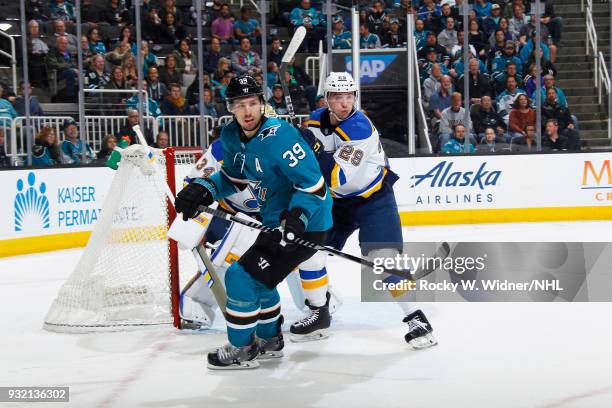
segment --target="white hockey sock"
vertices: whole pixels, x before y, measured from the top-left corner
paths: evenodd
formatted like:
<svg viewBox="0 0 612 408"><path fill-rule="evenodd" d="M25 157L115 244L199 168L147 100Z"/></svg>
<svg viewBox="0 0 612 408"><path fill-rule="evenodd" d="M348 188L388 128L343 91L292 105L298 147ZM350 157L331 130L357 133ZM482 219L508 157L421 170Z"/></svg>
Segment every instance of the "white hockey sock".
<svg viewBox="0 0 612 408"><path fill-rule="evenodd" d="M408 292L403 291L389 290L388 292L391 299L393 299L396 303L401 309L404 314L404 316L409 314L417 310L418 306L413 302L400 301L401 298L408 294ZM390 275L384 279L384 282L391 283L399 283L402 279L394 275Z"/></svg>
<svg viewBox="0 0 612 408"><path fill-rule="evenodd" d="M328 279L326 270L324 269L317 271L310 271L300 270L300 274L302 286L306 298L312 306L318 306L316 307L324 306L326 302L326 295L328 288Z"/></svg>
<svg viewBox="0 0 612 408"><path fill-rule="evenodd" d="M328 279L326 267L327 254L321 251L318 251L308 260L299 265L299 270L302 288L306 298L312 306L324 306L326 302L326 295L328 288Z"/></svg>
<svg viewBox="0 0 612 408"><path fill-rule="evenodd" d="M418 305L414 303L410 302L396 302L396 304L400 307L403 312L404 316L405 316L419 309Z"/></svg>

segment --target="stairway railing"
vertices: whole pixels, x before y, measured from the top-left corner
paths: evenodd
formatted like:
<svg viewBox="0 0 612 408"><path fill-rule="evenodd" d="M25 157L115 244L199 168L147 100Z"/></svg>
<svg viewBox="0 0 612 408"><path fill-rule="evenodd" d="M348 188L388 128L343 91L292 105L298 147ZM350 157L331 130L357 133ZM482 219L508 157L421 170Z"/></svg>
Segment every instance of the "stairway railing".
<svg viewBox="0 0 612 408"><path fill-rule="evenodd" d="M612 85L609 73L603 53L598 50L598 36L592 13L593 7L592 0L586 0L586 9L584 0L581 0L581 6L585 13L586 23L586 56L592 55L594 62L594 84L598 94L598 103L602 104L604 91L609 100L612 89ZM608 117L608 138L612 140L612 118Z"/></svg>
<svg viewBox="0 0 612 408"><path fill-rule="evenodd" d="M14 37L8 34L1 30L0 31L0 36L7 38L9 40L11 51L10 49L10 54L4 50L0 50L0 55L10 59L11 63L11 69L12 77L11 77L13 89L14 92L17 92L17 67L16 50L15 41Z"/></svg>

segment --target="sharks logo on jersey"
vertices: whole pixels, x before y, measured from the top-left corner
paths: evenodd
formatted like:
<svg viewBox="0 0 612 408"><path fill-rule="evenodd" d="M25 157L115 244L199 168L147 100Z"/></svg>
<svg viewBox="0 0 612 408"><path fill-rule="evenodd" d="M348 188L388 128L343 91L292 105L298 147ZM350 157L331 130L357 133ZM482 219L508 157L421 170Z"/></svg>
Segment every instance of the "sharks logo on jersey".
<svg viewBox="0 0 612 408"><path fill-rule="evenodd" d="M264 129L260 132L260 140L263 140L269 136L275 136L277 131L280 127L280 125L275 125Z"/></svg>

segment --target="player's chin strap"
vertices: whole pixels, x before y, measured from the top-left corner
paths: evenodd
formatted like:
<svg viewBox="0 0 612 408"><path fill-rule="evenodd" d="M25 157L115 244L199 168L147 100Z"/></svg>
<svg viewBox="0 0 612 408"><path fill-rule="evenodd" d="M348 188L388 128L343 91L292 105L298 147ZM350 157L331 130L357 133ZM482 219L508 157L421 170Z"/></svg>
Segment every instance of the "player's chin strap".
<svg viewBox="0 0 612 408"><path fill-rule="evenodd" d="M334 112L329 107L328 110L331 118L332 114L334 119L334 120L340 122L341 122L347 119L355 112L355 108L353 106L353 108L350 112L346 117L347 118L342 119Z"/></svg>
<svg viewBox="0 0 612 408"><path fill-rule="evenodd" d="M299 238L290 243L321 251L324 251L330 254L373 268L379 269L383 265L376 265L371 261L352 255L340 251L333 248L321 245ZM262 225L262 224L245 220L219 210L204 206L199 206L197 211L205 212L219 218L244 225L268 233L274 231L274 229ZM435 263L425 263L424 268L416 271L414 273L409 270L399 270L391 268L384 268L384 272L412 281L423 278L436 270L431 264L436 264ZM443 243L437 250L434 256L442 258L446 258L450 252L450 247L447 243Z"/></svg>
<svg viewBox="0 0 612 408"><path fill-rule="evenodd" d="M342 119L330 109L329 110L330 116L333 116L333 119L336 121L341 122L344 120Z"/></svg>

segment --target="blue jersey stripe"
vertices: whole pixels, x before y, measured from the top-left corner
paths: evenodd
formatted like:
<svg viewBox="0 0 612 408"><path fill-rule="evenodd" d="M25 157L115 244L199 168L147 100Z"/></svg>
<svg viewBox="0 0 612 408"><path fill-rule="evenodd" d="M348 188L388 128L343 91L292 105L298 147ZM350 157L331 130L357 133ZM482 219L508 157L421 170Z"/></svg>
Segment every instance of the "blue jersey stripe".
<svg viewBox="0 0 612 408"><path fill-rule="evenodd" d="M339 173L339 184L342 185L346 183L346 178L345 174L342 169L343 168L340 168Z"/></svg>
<svg viewBox="0 0 612 408"><path fill-rule="evenodd" d="M210 145L212 156L218 161L222 161L223 157L223 146L220 140L216 140Z"/></svg>

